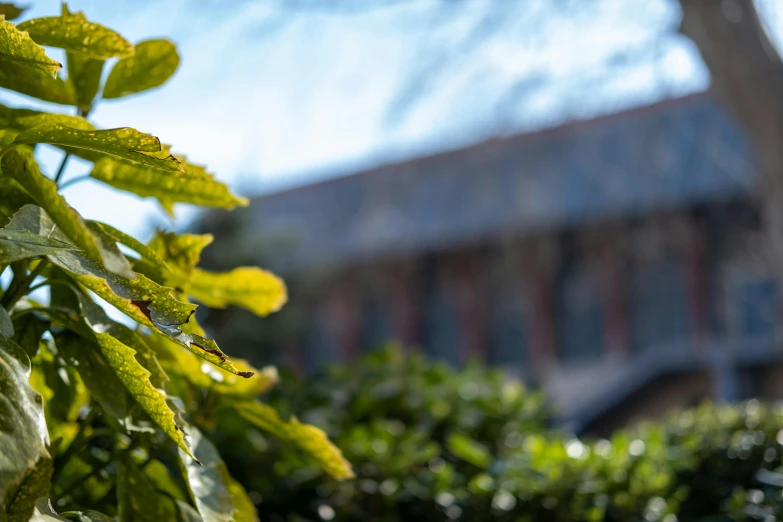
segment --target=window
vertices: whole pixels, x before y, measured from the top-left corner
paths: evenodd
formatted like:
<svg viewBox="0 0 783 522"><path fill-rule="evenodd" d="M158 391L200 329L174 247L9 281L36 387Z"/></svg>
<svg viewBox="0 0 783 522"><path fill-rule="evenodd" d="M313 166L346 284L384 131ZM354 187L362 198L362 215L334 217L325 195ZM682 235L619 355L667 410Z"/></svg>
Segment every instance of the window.
<svg viewBox="0 0 783 522"><path fill-rule="evenodd" d="M425 351L434 357L454 363L458 362L459 339L458 330L458 320L454 297L449 295L448 288L444 275L438 268L435 261L426 263L422 285L422 337Z"/></svg>
<svg viewBox="0 0 783 522"><path fill-rule="evenodd" d="M640 260L634 267L631 285L631 335L633 348L637 351L644 351L679 340L688 339L690 326L689 313L683 265L674 257L663 257L650 260Z"/></svg>
<svg viewBox="0 0 783 522"><path fill-rule="evenodd" d="M597 279L588 266L581 266L576 263L564 268L560 275L557 295L559 324L559 353L564 361L584 361L598 358L603 353L604 337L604 323L602 302Z"/></svg>
<svg viewBox="0 0 783 522"><path fill-rule="evenodd" d="M377 292L370 290L365 297L363 304L362 343L363 350L373 350L394 339L391 323L391 314L386 300Z"/></svg>
<svg viewBox="0 0 783 522"><path fill-rule="evenodd" d="M739 284L737 295L737 320L738 334L743 337L758 338L774 337L776 330L776 326L780 318L780 306L777 286L773 280L759 278Z"/></svg>
<svg viewBox="0 0 783 522"><path fill-rule="evenodd" d="M528 359L529 342L528 337L529 333L524 295L513 286L497 292L489 302L493 304L489 308L489 362L494 365L501 365L521 368Z"/></svg>

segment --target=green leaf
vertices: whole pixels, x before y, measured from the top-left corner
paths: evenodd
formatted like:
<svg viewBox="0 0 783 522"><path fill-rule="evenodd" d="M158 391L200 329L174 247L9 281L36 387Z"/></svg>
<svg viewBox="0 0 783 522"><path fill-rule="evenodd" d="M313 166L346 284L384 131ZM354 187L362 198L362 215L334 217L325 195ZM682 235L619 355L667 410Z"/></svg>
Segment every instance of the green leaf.
<svg viewBox="0 0 783 522"><path fill-rule="evenodd" d="M159 139L131 128L122 128L106 130L79 130L56 124L49 124L36 126L20 133L15 139L15 143L26 144L46 143L62 146L86 149L114 155L152 168L181 173L182 169L178 160L172 156L160 157L153 154L161 152L161 147Z"/></svg>
<svg viewBox="0 0 783 522"><path fill-rule="evenodd" d="M89 393L82 380L78 375L75 367L67 364L63 354L53 354L54 341L41 343L41 348L33 360L33 368L30 380L31 386L44 398L44 412L50 437L56 440L62 437L64 446L69 445L79 427L77 421L80 409L90 401Z"/></svg>
<svg viewBox="0 0 783 522"><path fill-rule="evenodd" d="M0 307L0 337L9 338L14 337L14 328L13 323L9 314L4 308Z"/></svg>
<svg viewBox="0 0 783 522"><path fill-rule="evenodd" d="M33 198L46 212L37 206L25 205L12 219L13 226L9 223L3 230L27 231L66 242L70 242L81 249L88 258L100 262L110 271L129 276L133 275L127 259L119 253L115 246L105 244L96 237L76 210L72 208L58 192L57 184L43 175L38 168L31 149L24 147L10 150L2 158L2 172L11 175ZM55 228L63 232L59 235L54 234Z"/></svg>
<svg viewBox="0 0 783 522"><path fill-rule="evenodd" d="M14 115L12 123L14 128L22 131L41 126L59 125L80 130L95 130L94 126L85 119L83 117L63 114L46 113L32 114L22 114Z"/></svg>
<svg viewBox="0 0 783 522"><path fill-rule="evenodd" d="M176 520L172 502L166 497L157 493L149 481L133 462L128 458L124 458L121 463L117 476L117 493L119 517L120 522L165 521L172 521Z"/></svg>
<svg viewBox="0 0 783 522"><path fill-rule="evenodd" d="M459 458L479 468L487 468L491 461L491 454L487 448L473 439L461 433L454 433L449 435L446 441L449 451Z"/></svg>
<svg viewBox="0 0 783 522"><path fill-rule="evenodd" d="M27 67L35 68L54 77L62 67L60 63L48 57L40 46L36 44L28 34L20 30L12 23L0 17L0 61L5 62L11 62L21 64Z"/></svg>
<svg viewBox="0 0 783 522"><path fill-rule="evenodd" d="M192 272L199 260L201 251L213 241L213 235L176 234L157 230L147 246L148 254L142 254L144 259L134 265L135 270L164 285L184 290Z"/></svg>
<svg viewBox="0 0 783 522"><path fill-rule="evenodd" d="M104 60L92 58L84 55L68 51L66 54L68 76L67 81L72 85L76 98L77 105L82 112L86 113L90 111L94 100L100 87L100 83L104 64ZM72 15L66 3L62 3L62 16L68 16ZM77 13L74 16L84 15L81 13Z"/></svg>
<svg viewBox="0 0 783 522"><path fill-rule="evenodd" d="M181 279L187 280L198 263L202 250L212 242L214 238L211 234L179 234L157 231L149 243L150 249L156 252L160 258L166 261L167 266Z"/></svg>
<svg viewBox="0 0 783 522"><path fill-rule="evenodd" d="M124 424L129 412L126 390L123 384L114 372L109 364L101 354L101 350L96 340L86 339L70 332L63 332L55 336L55 341L58 351L71 367L76 368L82 380L92 396L106 413L117 419Z"/></svg>
<svg viewBox="0 0 783 522"><path fill-rule="evenodd" d="M34 203L34 201L19 185L19 184L9 177L0 176L0 217L0 225L5 226L9 218L20 208L25 205Z"/></svg>
<svg viewBox="0 0 783 522"><path fill-rule="evenodd" d="M30 358L34 357L38 351L39 342L43 334L48 328L48 322L43 318L34 313L26 313L14 319L13 324L15 333L12 339L15 342L25 351Z"/></svg>
<svg viewBox="0 0 783 522"><path fill-rule="evenodd" d="M191 353L187 353L171 342L160 342L155 345L159 360L167 374L181 378L199 388L212 391L223 397L252 398L266 392L279 382L279 376L277 370L274 366L266 366L259 371L243 359L231 359L235 366L239 371L255 375L249 378L242 378L234 374L213 368Z"/></svg>
<svg viewBox="0 0 783 522"><path fill-rule="evenodd" d="M143 471L147 478L154 486L156 490L163 492L173 498L179 500L186 501L188 497L186 497L177 482L172 476L167 467L160 460L152 459L144 466Z"/></svg>
<svg viewBox="0 0 783 522"><path fill-rule="evenodd" d="M148 90L159 86L166 82L174 73L179 65L180 59L175 45L168 40L156 39L136 43L133 56L121 59L112 69L104 87L103 98L108 99L118 98Z"/></svg>
<svg viewBox="0 0 783 522"><path fill-rule="evenodd" d="M114 160L110 158L105 158L95 162L90 176L115 188L132 193L144 198L149 197L157 198L168 211L176 203L185 203L202 206L230 209L240 206L247 206L247 199L233 195L226 185L216 180L210 175L206 177L187 174L172 175L141 166ZM184 168L189 171L186 162Z"/></svg>
<svg viewBox="0 0 783 522"><path fill-rule="evenodd" d="M174 413L167 403L167 396L163 391L152 384L151 377L161 386L165 381L165 375L158 365L159 375L154 375L136 359L137 351L117 338L126 340L135 347L147 352L139 358L154 357L152 350L145 346L141 339L136 337L126 328L110 320L99 306L83 295L78 295L81 311L98 347L98 351L82 348L78 354L69 349L66 350L68 357L84 357L86 363L96 367L91 358L104 361L107 366L103 371L104 375L96 376L81 374L83 380L91 391L89 378L93 380L93 386L108 386L115 377L120 384L162 430L172 440L188 454L192 455L183 437L182 426L177 425ZM113 383L111 392L103 391L115 396L125 395L117 390L117 385ZM78 360L80 373L82 361ZM81 329L76 325L76 330L82 333ZM120 420L126 417L116 415Z"/></svg>
<svg viewBox="0 0 783 522"><path fill-rule="evenodd" d="M41 458L38 462L34 469L31 470L14 492L9 495L9 501L5 509L8 516L8 522L27 522L33 514L35 504L37 499L48 496L51 488L51 480L53 472L53 461L49 458Z"/></svg>
<svg viewBox="0 0 783 522"><path fill-rule="evenodd" d="M234 522L259 522L259 518L255 506L242 485L232 477L229 476L228 485L228 489L232 497L232 501L235 509L234 518Z"/></svg>
<svg viewBox="0 0 783 522"><path fill-rule="evenodd" d="M27 7L20 7L14 4L10 3L0 3L0 16L4 16L6 20L13 20L17 18L23 14Z"/></svg>
<svg viewBox="0 0 783 522"><path fill-rule="evenodd" d="M67 82L71 84L76 98L76 104L79 109L85 113L91 110L93 101L97 94L100 87L100 82L104 65L104 61L69 52L66 56L68 67L68 73Z"/></svg>
<svg viewBox="0 0 783 522"><path fill-rule="evenodd" d="M51 254L66 250L76 250L76 246L29 232L21 232L0 230L0 263L5 264L24 259Z"/></svg>
<svg viewBox="0 0 783 522"><path fill-rule="evenodd" d="M71 84L46 72L32 68L20 63L0 60L0 86L7 89L48 102L64 105L76 105L76 95Z"/></svg>
<svg viewBox="0 0 783 522"><path fill-rule="evenodd" d="M21 348L10 340L0 337L0 509L5 510L11 500L7 494L16 490L41 459L50 458L47 450L48 438L41 396L33 390L29 383L31 369L30 360Z"/></svg>
<svg viewBox="0 0 783 522"><path fill-rule="evenodd" d="M176 300L171 294L171 290L160 286L142 275L138 275L133 279L128 279L118 275L108 273L98 265L75 253L68 252L49 257L51 262L63 269L76 281L139 323L172 340L215 365L241 376L252 376L241 371L232 364L214 341L199 335L186 333L177 327L186 323L196 307Z"/></svg>
<svg viewBox="0 0 783 522"><path fill-rule="evenodd" d="M250 311L259 316L264 316L277 311L287 302L287 291L284 283L280 278L269 272L256 267L240 267L228 272L220 273L214 273L199 269L194 269L187 292L196 300L212 308L224 308L230 305L238 306Z"/></svg>
<svg viewBox="0 0 783 522"><path fill-rule="evenodd" d="M233 480L214 445L195 428L191 427L188 431L188 435L192 442L195 454L202 466L187 457L180 451L181 462L185 472L185 477L198 511L204 522L237 522L258 519L252 503L242 487Z"/></svg>
<svg viewBox="0 0 783 522"><path fill-rule="evenodd" d="M29 35L37 44L47 46L60 48L79 53L103 60L115 57L121 58L133 55L133 46L118 33L99 24L87 21L82 12L70 15L54 16L36 18L20 23L16 28L21 31L27 31Z"/></svg>
<svg viewBox="0 0 783 522"><path fill-rule="evenodd" d="M322 469L335 479L341 480L355 477L350 465L344 458L340 450L330 442L323 431L313 426L300 423L294 416L287 422L282 420L273 408L257 401L251 402L236 402L229 404L239 415L258 428L270 433L282 441L292 444L312 457Z"/></svg>
<svg viewBox="0 0 783 522"><path fill-rule="evenodd" d="M155 250L149 246L110 225L102 222L93 221L91 222L102 228L104 232L118 242L132 249L140 255L144 261L150 263L157 268L156 272L168 270L167 264L165 260L159 256Z"/></svg>

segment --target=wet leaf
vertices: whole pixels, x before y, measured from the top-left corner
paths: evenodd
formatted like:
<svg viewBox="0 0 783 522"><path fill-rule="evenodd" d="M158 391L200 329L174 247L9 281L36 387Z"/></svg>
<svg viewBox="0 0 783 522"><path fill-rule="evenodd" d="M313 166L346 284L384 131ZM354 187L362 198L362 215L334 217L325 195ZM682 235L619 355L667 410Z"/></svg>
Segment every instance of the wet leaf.
<svg viewBox="0 0 783 522"><path fill-rule="evenodd" d="M0 86L10 90L48 102L64 105L75 105L77 99L72 85L62 79L53 77L50 73L44 72L39 69L32 68L20 63L0 60Z"/></svg>
<svg viewBox="0 0 783 522"><path fill-rule="evenodd" d="M199 269L193 271L187 293L196 300L212 308L224 308L230 305L238 306L250 311L259 316L264 316L277 311L287 302L287 291L284 283L280 278L269 272L256 267L240 267L228 272L214 273Z"/></svg>
<svg viewBox="0 0 783 522"><path fill-rule="evenodd" d="M159 157L154 154L162 151L159 139L131 128L123 128L104 130L79 130L54 123L30 128L20 133L15 139L15 143L25 144L46 143L67 147L80 148L109 154L156 169L181 173L182 169L177 159L170 155L166 157Z"/></svg>
<svg viewBox="0 0 783 522"><path fill-rule="evenodd" d="M16 5L12 3L0 3L0 15L4 16L6 20L13 20L17 18L22 15L24 11L26 11L27 7L21 7Z"/></svg>
<svg viewBox="0 0 783 522"><path fill-rule="evenodd" d="M82 13L59 16L40 17L25 21L17 25L17 29L21 31L27 31L29 35L37 44L47 46L60 48L79 53L95 58L103 59L132 56L134 47L118 33L99 24L87 21Z"/></svg>
<svg viewBox="0 0 783 522"><path fill-rule="evenodd" d="M323 431L313 426L300 423L294 416L288 421L283 421L275 410L269 406L257 401L250 402L235 402L226 407L233 408L237 413L258 428L270 433L282 441L289 443L302 450L316 461L322 469L335 479L341 480L355 477L350 465L344 458L340 450L330 442Z"/></svg>
<svg viewBox="0 0 783 522"><path fill-rule="evenodd" d="M28 232L21 232L0 230L0 263L5 264L9 264L14 261L56 253L60 251L71 250L76 250L77 248L71 244Z"/></svg>
<svg viewBox="0 0 783 522"><path fill-rule="evenodd" d="M166 497L157 493L149 481L133 462L130 458L124 458L121 463L117 476L117 493L119 517L120 522L163 521L177 521L173 503Z"/></svg>
<svg viewBox="0 0 783 522"><path fill-rule="evenodd" d="M60 63L46 56L44 49L37 45L28 34L20 30L12 23L0 17L0 62L10 62L20 64L26 67L37 69L54 77L62 67Z"/></svg>
<svg viewBox="0 0 783 522"><path fill-rule="evenodd" d="M132 193L144 198L149 197L156 198L165 208L170 209L174 203L184 203L202 206L230 209L248 204L247 199L232 194L227 186L211 177L196 177L186 173L174 175L145 167L115 160L111 158L105 158L95 162L90 176L117 189ZM187 165L183 163L185 170L189 170Z"/></svg>
<svg viewBox="0 0 783 522"><path fill-rule="evenodd" d="M41 206L26 205L17 212L12 220L3 230L8 231L12 230L26 232L31 232L65 242L69 242L80 248L83 254L92 260L99 261L110 271L130 277L133 275L128 262L112 245L105 245L96 237L76 210L72 208L58 192L57 185L41 173L36 163L31 149L25 147L12 149L2 159L3 173L10 174L33 198ZM55 228L61 235L55 234Z"/></svg>
<svg viewBox="0 0 783 522"><path fill-rule="evenodd" d="M214 445L195 428L191 427L188 431L188 436L192 442L196 456L202 465L196 463L181 452L180 454L186 480L195 502L196 507L204 522L234 522L258 520L252 503L242 487L233 480Z"/></svg>
<svg viewBox="0 0 783 522"><path fill-rule="evenodd" d="M53 461L49 458L41 458L36 465L27 475L19 486L10 495L5 510L8 517L8 522L27 522L33 514L36 500L43 497L48 497L51 486L51 480L53 472Z"/></svg>
<svg viewBox="0 0 783 522"><path fill-rule="evenodd" d="M168 40L156 39L139 42L135 46L135 51L133 55L122 59L116 64L111 71L104 87L103 96L106 99L118 98L132 94L142 92L159 86L166 82L174 73L179 65L180 59L175 45Z"/></svg>
<svg viewBox="0 0 783 522"><path fill-rule="evenodd" d="M16 490L41 459L50 458L47 450L48 438L41 396L33 390L29 383L31 369L30 360L21 348L10 340L0 337L0 506L4 511L11 500L7 494Z"/></svg>

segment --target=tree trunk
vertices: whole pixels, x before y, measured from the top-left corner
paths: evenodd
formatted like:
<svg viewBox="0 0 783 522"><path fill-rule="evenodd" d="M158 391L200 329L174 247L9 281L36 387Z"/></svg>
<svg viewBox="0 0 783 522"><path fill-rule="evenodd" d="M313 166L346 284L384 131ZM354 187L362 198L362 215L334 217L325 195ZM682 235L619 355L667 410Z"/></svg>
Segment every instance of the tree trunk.
<svg viewBox="0 0 783 522"><path fill-rule="evenodd" d="M760 176L759 191L762 215L772 270L783 291L783 61L764 30L752 0L680 0L684 17L679 30L696 44L711 74L712 89L748 135L755 155Z"/></svg>

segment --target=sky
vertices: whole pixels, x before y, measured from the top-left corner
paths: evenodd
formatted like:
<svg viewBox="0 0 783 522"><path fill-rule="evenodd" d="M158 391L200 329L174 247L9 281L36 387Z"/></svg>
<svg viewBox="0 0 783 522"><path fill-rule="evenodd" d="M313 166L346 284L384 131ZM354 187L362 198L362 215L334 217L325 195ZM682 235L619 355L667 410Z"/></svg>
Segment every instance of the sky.
<svg viewBox="0 0 783 522"><path fill-rule="evenodd" d="M509 12L496 36L478 45L459 46L479 18L498 4L495 0L465 0L458 16L440 16L439 0L405 0L393 7L346 14L280 11L281 0L233 1L225 0L73 0L71 10L83 10L88 18L120 32L132 42L164 36L176 42L183 60L177 73L163 88L135 96L101 103L90 118L100 127L130 126L157 136L196 163L203 164L241 195L251 196L349 173L376 164L459 146L495 135L532 129L706 89L710 79L691 42L671 32L679 21L679 10L672 0L596 0L592 12L575 11L567 16L536 16L552 5L551 0L527 0ZM144 238L156 226L180 228L195 215L186 205L177 206L178 222L167 220L153 202L121 194L90 180L65 190L65 197L86 217L105 221ZM772 0L763 3L765 19L780 43L783 34L783 10ZM37 0L24 18L59 14L59 0ZM405 109L389 112L412 81L427 78ZM38 155L47 172L55 171L60 154L48 148ZM0 102L16 106L36 106L35 100L2 92ZM88 172L88 166L74 161L69 168L68 178ZM612 69L602 67L611 56Z"/></svg>

